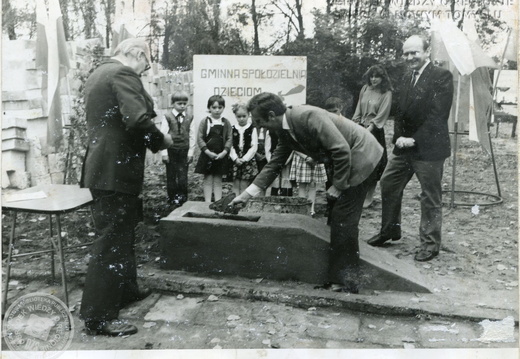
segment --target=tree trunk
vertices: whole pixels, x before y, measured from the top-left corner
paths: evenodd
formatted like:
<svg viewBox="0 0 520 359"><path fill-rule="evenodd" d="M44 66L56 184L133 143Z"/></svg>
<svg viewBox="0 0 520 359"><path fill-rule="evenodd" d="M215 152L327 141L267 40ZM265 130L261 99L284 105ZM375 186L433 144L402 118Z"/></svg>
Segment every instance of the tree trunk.
<svg viewBox="0 0 520 359"><path fill-rule="evenodd" d="M215 44L218 44L220 39L220 8L221 0L213 0L213 19L214 23L213 32L213 38L215 42Z"/></svg>
<svg viewBox="0 0 520 359"><path fill-rule="evenodd" d="M254 31L253 48L253 54L256 55L260 55L259 35L258 31L259 25L259 20L258 15L256 11L256 0L252 0L251 11L252 15L253 27Z"/></svg>
<svg viewBox="0 0 520 359"><path fill-rule="evenodd" d="M102 3L104 6L104 12L106 24L105 28L106 44L106 48L110 48L110 45L112 33L112 16L115 12L115 6L114 1L116 0L103 0Z"/></svg>
<svg viewBox="0 0 520 359"><path fill-rule="evenodd" d="M388 16L390 13L390 6L391 0L384 0L383 10L382 12L384 16Z"/></svg>
<svg viewBox="0 0 520 359"><path fill-rule="evenodd" d="M302 1L304 0L296 0L295 2L297 18L298 26L299 27L297 37L298 39L303 40L304 38L304 23L302 9Z"/></svg>
<svg viewBox="0 0 520 359"><path fill-rule="evenodd" d="M68 41L72 40L71 32L70 30L68 4L68 0L59 0L60 8L60 9L62 13L62 19L64 31L65 39Z"/></svg>
<svg viewBox="0 0 520 359"><path fill-rule="evenodd" d="M167 23L165 25L163 44L162 63L163 67L168 68L169 68L170 57L169 54L170 54L169 47L170 37L172 33L172 25L170 24L168 19L166 19Z"/></svg>
<svg viewBox="0 0 520 359"><path fill-rule="evenodd" d="M7 30L9 40L16 40L17 38L16 34L15 29L16 16L11 6L10 0L4 0L2 3L2 21Z"/></svg>

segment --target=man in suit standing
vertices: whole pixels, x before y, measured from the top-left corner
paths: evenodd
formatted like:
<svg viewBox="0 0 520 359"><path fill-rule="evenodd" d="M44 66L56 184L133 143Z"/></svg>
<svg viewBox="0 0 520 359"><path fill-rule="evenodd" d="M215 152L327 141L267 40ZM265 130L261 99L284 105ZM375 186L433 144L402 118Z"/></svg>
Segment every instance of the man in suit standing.
<svg viewBox="0 0 520 359"><path fill-rule="evenodd" d="M119 310L131 302L142 299L150 294L150 290L139 289L137 284L136 263L134 250L135 228L142 215L142 203L139 197L143 184L146 147L155 152L171 146L173 142L169 134L163 135L152 120L156 115L153 108L153 100L145 90L139 76L150 68L149 48L145 41L138 39L126 39L116 48L114 57L100 65L89 77L85 85L86 118L88 133L88 146L82 170L81 187L90 188L94 201L92 210L98 238L92 247L83 295L80 316L84 320L87 333L113 336L133 334L137 332L136 326L118 320Z"/></svg>
<svg viewBox="0 0 520 359"><path fill-rule="evenodd" d="M442 210L442 192L441 183L445 159L451 155L448 122L453 96L453 81L451 72L433 65L429 60L429 44L424 38L415 35L408 38L403 45L403 56L411 71L403 81L408 84L402 91L395 119L393 140L395 147L380 181L382 193L382 226L380 232L367 241L371 246L380 246L389 240L397 240L401 238L401 206L404 188L415 173L421 185L420 203L421 207L421 218L419 231L420 239L420 248L414 259L418 261L429 261L438 255L441 242Z"/></svg>
<svg viewBox="0 0 520 359"><path fill-rule="evenodd" d="M316 107L306 105L286 108L281 98L271 93L262 93L250 99L248 108L255 126L265 128L271 132L276 132L279 138L279 142L270 160L247 189L231 202L231 206L242 203L259 194L271 184L280 172L293 150L301 152L319 162L327 158L332 161L334 174L331 185L326 194L337 199L332 211L329 274L329 282L325 286L337 291L357 293L360 278L359 263L358 227L365 195L371 180L373 171L382 156L383 150L375 138L365 129L355 123Z"/></svg>

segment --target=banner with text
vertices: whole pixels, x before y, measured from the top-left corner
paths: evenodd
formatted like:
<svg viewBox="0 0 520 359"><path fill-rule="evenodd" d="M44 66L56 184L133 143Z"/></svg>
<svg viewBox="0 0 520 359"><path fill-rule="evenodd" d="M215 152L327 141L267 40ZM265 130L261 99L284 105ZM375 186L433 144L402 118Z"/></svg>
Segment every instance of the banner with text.
<svg viewBox="0 0 520 359"><path fill-rule="evenodd" d="M193 84L194 120L197 124L208 115L207 103L210 96L215 95L222 95L225 101L225 108L223 116L235 124L236 120L231 108L233 104L240 102L246 103L254 95L264 92L271 92L281 96L287 105L298 105L306 103L307 60L305 56L244 56L222 55L194 55L193 62Z"/></svg>

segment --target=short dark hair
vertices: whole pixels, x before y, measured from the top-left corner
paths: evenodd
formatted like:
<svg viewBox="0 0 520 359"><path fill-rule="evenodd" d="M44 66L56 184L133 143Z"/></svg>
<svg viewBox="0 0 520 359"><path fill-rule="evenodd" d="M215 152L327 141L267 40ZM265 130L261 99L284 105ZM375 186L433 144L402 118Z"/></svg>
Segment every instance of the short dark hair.
<svg viewBox="0 0 520 359"><path fill-rule="evenodd" d="M276 116L282 115L286 112L287 108L283 102L282 98L272 93L265 92L254 96L249 100L247 108L250 113L256 109L259 115L263 118L267 118L268 112L273 111Z"/></svg>
<svg viewBox="0 0 520 359"><path fill-rule="evenodd" d="M386 71L383 66L379 65L372 65L363 75L363 81L368 85L370 85L370 77L373 75L377 75L375 76L381 77L382 81L380 86L380 90L383 94L384 93L390 90L393 90L393 85L392 87L391 81Z"/></svg>
<svg viewBox="0 0 520 359"><path fill-rule="evenodd" d="M220 105L224 107L225 107L225 102L224 98L220 95L212 95L208 100L207 107L208 109L212 106L214 102L216 102Z"/></svg>
<svg viewBox="0 0 520 359"><path fill-rule="evenodd" d="M344 106L344 101L337 97L328 97L325 102L324 107L326 110L330 110L337 109L341 111L342 110Z"/></svg>
<svg viewBox="0 0 520 359"><path fill-rule="evenodd" d="M187 92L183 91L175 91L171 96L171 104L172 104L178 101L189 101L189 96Z"/></svg>

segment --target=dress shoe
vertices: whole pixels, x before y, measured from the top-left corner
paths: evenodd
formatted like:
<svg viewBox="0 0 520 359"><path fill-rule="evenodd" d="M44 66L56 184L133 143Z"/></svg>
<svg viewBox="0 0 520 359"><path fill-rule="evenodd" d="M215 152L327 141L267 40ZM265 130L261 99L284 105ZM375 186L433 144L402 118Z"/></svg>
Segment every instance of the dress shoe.
<svg viewBox="0 0 520 359"><path fill-rule="evenodd" d="M97 335L116 336L120 336L131 335L137 333L137 327L133 325L117 319L110 322L105 321L99 322L90 322L85 324L85 330L88 335Z"/></svg>
<svg viewBox="0 0 520 359"><path fill-rule="evenodd" d="M359 290L357 286L353 284L349 285L344 285L336 283L328 282L323 285L314 287L314 289L321 289L330 290L336 292L340 292L358 294Z"/></svg>
<svg viewBox="0 0 520 359"><path fill-rule="evenodd" d="M126 298L127 299L123 301L123 306L133 303L137 301L140 301L146 298L152 294L152 290L150 288L144 287L146 288L140 288L134 293Z"/></svg>
<svg viewBox="0 0 520 359"><path fill-rule="evenodd" d="M382 234L377 234L369 239L367 242L369 245L374 246L381 246L386 242L390 240L395 241L399 240L402 237L390 238L385 238L380 235Z"/></svg>
<svg viewBox="0 0 520 359"><path fill-rule="evenodd" d="M332 284L330 290L334 291L335 292L340 292L347 293L358 294L359 292L357 285L352 285L354 284L348 285Z"/></svg>
<svg viewBox="0 0 520 359"><path fill-rule="evenodd" d="M436 257L439 253L439 251L425 250L420 250L415 256L415 260L421 262L429 261L430 260Z"/></svg>

